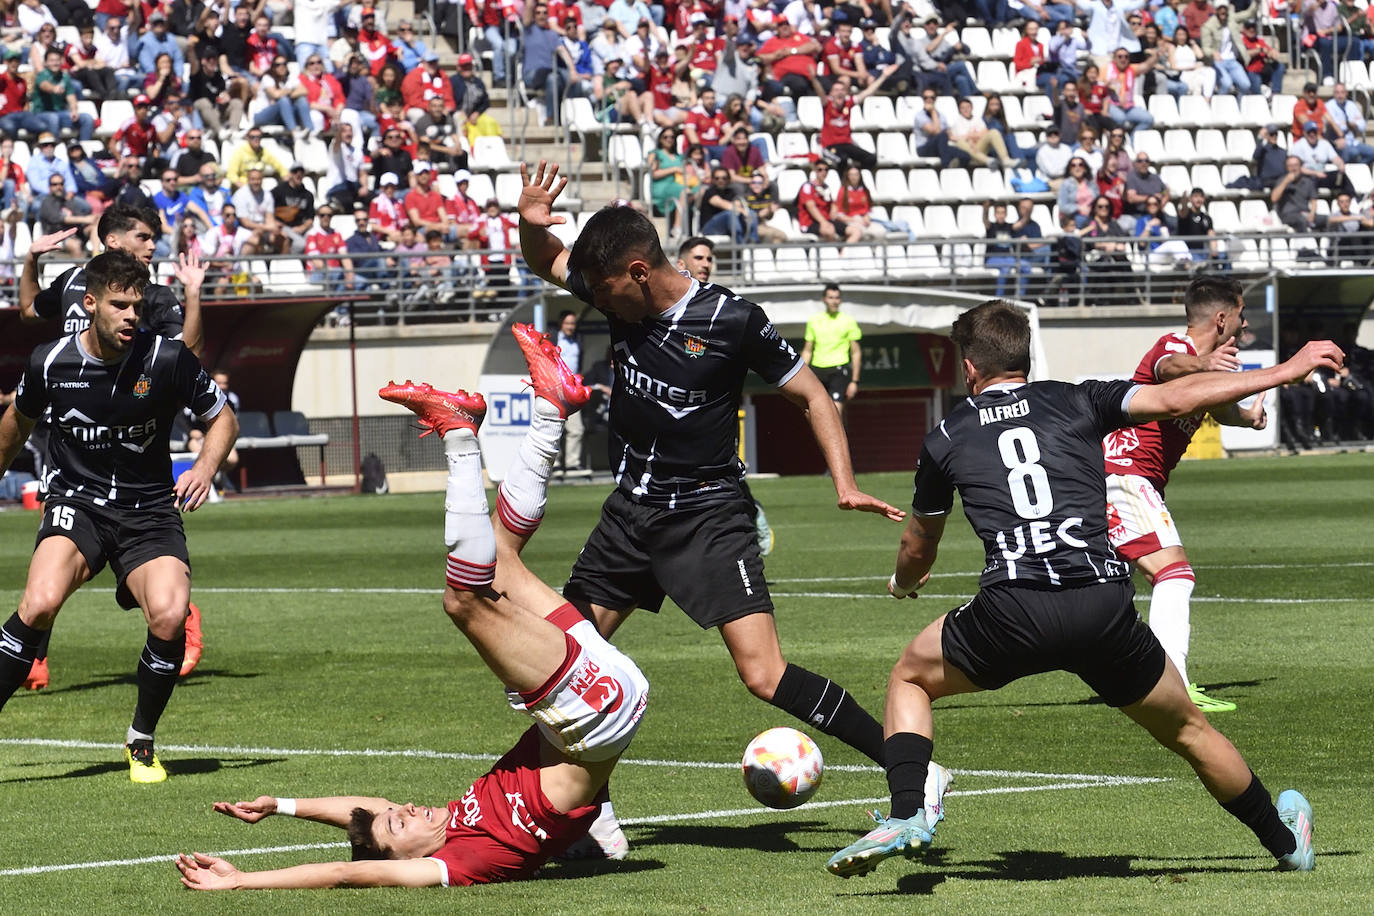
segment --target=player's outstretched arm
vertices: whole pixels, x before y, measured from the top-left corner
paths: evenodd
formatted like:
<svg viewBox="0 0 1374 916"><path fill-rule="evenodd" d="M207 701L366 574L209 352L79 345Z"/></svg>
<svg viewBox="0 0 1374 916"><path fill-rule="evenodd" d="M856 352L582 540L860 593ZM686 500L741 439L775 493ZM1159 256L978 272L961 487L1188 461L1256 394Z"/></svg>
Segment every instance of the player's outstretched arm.
<svg viewBox="0 0 1374 916"><path fill-rule="evenodd" d="M782 394L805 411L814 436L823 454L837 493L837 505L844 510L858 510L883 515L894 522L905 518L905 512L859 490L854 480L847 437L836 409L828 393L815 374L807 365L803 367L779 389Z"/></svg>
<svg viewBox="0 0 1374 916"><path fill-rule="evenodd" d="M305 864L287 868L253 872L241 871L224 859L200 853L180 854L175 861L185 887L197 890L297 889L349 887L417 887L436 886L443 883L444 868L437 860L424 858L397 860L371 860Z"/></svg>
<svg viewBox="0 0 1374 916"><path fill-rule="evenodd" d="M896 598L917 597L916 592L927 582L938 553L938 545L945 527L946 516L922 516L912 514L900 540L894 571L888 583L889 593Z"/></svg>
<svg viewBox="0 0 1374 916"><path fill-rule="evenodd" d="M40 292L39 261L40 255L63 248L64 241L79 230L75 226L56 233L42 236L32 242L24 262L19 284L19 301L21 313L21 320L25 322L43 320L33 306Z"/></svg>
<svg viewBox="0 0 1374 916"><path fill-rule="evenodd" d="M234 445L240 427L232 409L226 404L209 422L201 452L192 467L181 474L174 485L175 501L186 511L194 511L208 498L214 476Z"/></svg>
<svg viewBox="0 0 1374 916"><path fill-rule="evenodd" d="M1241 372L1200 372L1157 385L1143 386L1135 390L1128 405L1129 415L1138 422L1184 416L1230 403L1279 385L1301 380L1315 369L1323 367L1337 369L1343 364L1345 355L1335 342L1329 341L1310 341L1292 358L1277 366Z"/></svg>
<svg viewBox="0 0 1374 916"><path fill-rule="evenodd" d="M566 288L568 252L561 240L548 231L549 226L566 223L566 217L553 214L552 206L567 184L568 178L558 178L558 166L541 159L531 180L528 164L522 162L520 168L523 188L517 204L521 253L527 264L534 273L547 281Z"/></svg>
<svg viewBox="0 0 1374 916"><path fill-rule="evenodd" d="M0 418L0 477L6 472L28 438L36 422L22 414L12 402Z"/></svg>
<svg viewBox="0 0 1374 916"><path fill-rule="evenodd" d="M174 269L175 276L182 283L185 297L182 342L196 357L200 358L204 341L201 305L201 297L206 270L198 255L194 252L190 254L181 253Z"/></svg>
<svg viewBox="0 0 1374 916"><path fill-rule="evenodd" d="M1261 430L1265 428L1268 420L1265 408L1265 395L1261 393L1250 407L1243 407L1237 403L1232 403L1213 408L1207 412L1221 425L1256 429Z"/></svg>
<svg viewBox="0 0 1374 916"><path fill-rule="evenodd" d="M1235 338L1232 337L1204 356L1181 354L1172 354L1160 360L1155 368L1155 375L1161 382L1202 371L1235 371L1241 369L1241 363L1238 357L1238 349L1235 345Z"/></svg>
<svg viewBox="0 0 1374 916"><path fill-rule="evenodd" d="M212 807L214 811L252 824L272 815L285 813L296 818L314 821L343 829L347 828L354 809L363 808L376 813L397 805L384 798L376 797L341 796L289 799L295 810L282 812L279 798L268 796L261 796L254 800L233 803L227 802L215 802Z"/></svg>

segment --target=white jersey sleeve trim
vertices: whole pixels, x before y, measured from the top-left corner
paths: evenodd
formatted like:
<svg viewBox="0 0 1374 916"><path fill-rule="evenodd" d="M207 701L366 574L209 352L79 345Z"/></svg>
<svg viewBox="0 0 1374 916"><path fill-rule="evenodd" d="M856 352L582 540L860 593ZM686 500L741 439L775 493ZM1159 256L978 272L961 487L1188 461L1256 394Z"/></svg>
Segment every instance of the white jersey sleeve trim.
<svg viewBox="0 0 1374 916"><path fill-rule="evenodd" d="M1129 406L1131 401L1137 392L1144 386L1137 384L1131 387L1125 394L1121 402L1121 408L1123 412L1128 418L1131 416Z"/></svg>
<svg viewBox="0 0 1374 916"><path fill-rule="evenodd" d="M442 860L434 856L426 857L426 858L438 864L441 870L441 883L443 887L450 887L450 882L448 869L446 863Z"/></svg>
<svg viewBox="0 0 1374 916"><path fill-rule="evenodd" d="M799 355L797 361L789 371L775 383L775 387L781 388L794 378L805 364Z"/></svg>

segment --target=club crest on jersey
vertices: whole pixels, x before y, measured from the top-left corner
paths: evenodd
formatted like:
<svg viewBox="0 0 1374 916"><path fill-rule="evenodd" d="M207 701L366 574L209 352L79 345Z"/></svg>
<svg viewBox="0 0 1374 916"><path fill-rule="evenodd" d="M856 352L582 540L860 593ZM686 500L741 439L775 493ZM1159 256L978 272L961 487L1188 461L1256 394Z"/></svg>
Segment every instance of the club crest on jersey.
<svg viewBox="0 0 1374 916"><path fill-rule="evenodd" d="M145 397L150 393L152 380L148 375L140 375L132 389L134 396L141 398Z"/></svg>
<svg viewBox="0 0 1374 916"><path fill-rule="evenodd" d="M685 335L684 348L686 355L692 358L698 358L706 352L707 347L706 343L703 339L690 335Z"/></svg>

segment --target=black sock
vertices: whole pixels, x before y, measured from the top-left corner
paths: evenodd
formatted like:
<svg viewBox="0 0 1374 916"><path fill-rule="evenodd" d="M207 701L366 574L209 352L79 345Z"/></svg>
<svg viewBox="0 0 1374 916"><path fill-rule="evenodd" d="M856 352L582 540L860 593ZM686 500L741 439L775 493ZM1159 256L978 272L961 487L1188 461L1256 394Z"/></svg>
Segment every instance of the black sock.
<svg viewBox="0 0 1374 916"><path fill-rule="evenodd" d="M884 745L887 779L891 796L890 817L909 819L924 807L924 788L933 751L932 739L914 733L902 732L887 738Z"/></svg>
<svg viewBox="0 0 1374 916"><path fill-rule="evenodd" d="M1252 770L1250 784L1241 794L1231 801L1222 803L1224 809L1252 830L1265 848L1277 858L1296 851L1296 841L1291 831L1282 823L1268 792Z"/></svg>
<svg viewBox="0 0 1374 916"><path fill-rule="evenodd" d="M47 658L52 629L40 631L40 639L35 656L37 660L44 660Z"/></svg>
<svg viewBox="0 0 1374 916"><path fill-rule="evenodd" d="M878 764L882 764L883 731L881 725L858 704L841 686L789 662L775 690L771 704L857 749Z"/></svg>
<svg viewBox="0 0 1374 916"><path fill-rule="evenodd" d="M16 610L0 629L0 709L26 679L31 669L37 648L45 632L37 630L23 623Z"/></svg>
<svg viewBox="0 0 1374 916"><path fill-rule="evenodd" d="M134 730L148 735L152 735L178 681L180 668L185 656L185 637L184 632L171 640L158 639L149 632L136 672L138 691L138 699L132 724Z"/></svg>

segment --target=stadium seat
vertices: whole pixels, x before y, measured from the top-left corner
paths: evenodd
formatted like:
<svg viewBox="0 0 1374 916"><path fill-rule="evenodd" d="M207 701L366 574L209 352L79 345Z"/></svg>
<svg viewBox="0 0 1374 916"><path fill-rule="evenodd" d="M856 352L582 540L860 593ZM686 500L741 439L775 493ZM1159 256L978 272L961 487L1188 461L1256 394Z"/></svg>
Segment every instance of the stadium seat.
<svg viewBox="0 0 1374 916"><path fill-rule="evenodd" d="M633 175L644 167L644 156L642 144L639 135L612 135L607 145L607 161L614 166ZM500 183L498 176L498 193Z"/></svg>
<svg viewBox="0 0 1374 916"><path fill-rule="evenodd" d="M1181 123L1178 108L1178 104L1173 97L1165 93L1158 93L1149 98L1148 109L1155 121L1155 129L1162 130L1177 126Z"/></svg>
<svg viewBox="0 0 1374 916"><path fill-rule="evenodd" d="M922 212L927 236L937 238L954 237L960 235L952 206L940 204L933 204L925 207Z"/></svg>
<svg viewBox="0 0 1374 916"><path fill-rule="evenodd" d="M497 136L479 136L474 139L471 152L472 168L493 171L518 171L520 165L512 161L506 148L504 138Z"/></svg>
<svg viewBox="0 0 1374 916"><path fill-rule="evenodd" d="M1208 211L1213 221L1214 231L1218 234L1225 234L1235 232L1240 229L1239 215L1235 203L1231 201L1216 201L1210 204Z"/></svg>
<svg viewBox="0 0 1374 916"><path fill-rule="evenodd" d="M947 168L940 171L939 176L939 194L937 199L946 202L958 202L974 200L977 196L974 191L968 171L961 168Z"/></svg>
<svg viewBox="0 0 1374 916"><path fill-rule="evenodd" d="M1001 99L1004 108L1005 122L1010 129L1014 130L1022 124L1024 119L1022 107L1022 99L1017 96L1007 96Z"/></svg>
<svg viewBox="0 0 1374 916"><path fill-rule="evenodd" d="M982 92L1005 94L1020 91L1020 87L1014 84L1008 74L1008 69L1006 63L1000 60L980 60L977 65L977 71L976 84Z"/></svg>
<svg viewBox="0 0 1374 916"><path fill-rule="evenodd" d="M875 174L873 188L874 201L878 203L907 203L914 200L909 187L907 175L901 168L879 168Z"/></svg>
<svg viewBox="0 0 1374 916"><path fill-rule="evenodd" d="M1236 163L1228 163L1221 166L1221 176L1223 184L1223 190L1217 193L1232 197L1245 197L1249 192L1242 189L1233 189L1225 186L1240 177L1247 176L1250 170L1247 165Z"/></svg>
<svg viewBox="0 0 1374 916"><path fill-rule="evenodd" d="M895 116L898 123L902 125L901 129L910 131L914 130L914 120L916 112L923 107L919 94L915 94L898 97L895 104Z"/></svg>
<svg viewBox="0 0 1374 916"><path fill-rule="evenodd" d="M919 159L911 148L910 135L893 132L888 132L877 135L877 156L880 164L900 167L913 166Z"/></svg>
<svg viewBox="0 0 1374 916"><path fill-rule="evenodd" d="M1269 103L1263 96L1246 95L1241 98L1239 106L1240 110L1239 120L1235 122L1235 126L1242 126L1254 129L1269 124L1272 116Z"/></svg>
<svg viewBox="0 0 1374 916"><path fill-rule="evenodd" d="M982 207L978 204L966 204L958 206L957 212L958 235L983 238L986 231Z"/></svg>
<svg viewBox="0 0 1374 916"><path fill-rule="evenodd" d="M495 195L500 203L503 210L514 210L523 189L522 179L518 174L506 173L496 175L495 186Z"/></svg>
<svg viewBox="0 0 1374 916"><path fill-rule="evenodd" d="M876 154L876 143L873 133L855 133L852 138L854 145L868 152Z"/></svg>
<svg viewBox="0 0 1374 916"><path fill-rule="evenodd" d="M779 154L772 135L768 133L765 132L761 133L752 133L750 136L750 143L761 142L765 148L764 156L767 163L772 164L777 164L781 162ZM652 142L648 137L645 142Z"/></svg>
<svg viewBox="0 0 1374 916"><path fill-rule="evenodd" d="M1236 97L1227 93L1215 93L1211 100L1211 122L1218 126L1233 126L1243 123L1239 103Z"/></svg>
<svg viewBox="0 0 1374 916"><path fill-rule="evenodd" d="M924 233L925 227L921 209L915 206L907 205L896 205L891 210L891 220L905 222L918 237Z"/></svg>
<svg viewBox="0 0 1374 916"><path fill-rule="evenodd" d="M562 121L570 131L584 138L589 135L599 134L605 132L605 126L596 117L590 99L583 97L563 99L561 110Z"/></svg>
<svg viewBox="0 0 1374 916"><path fill-rule="evenodd" d="M131 101L120 99L109 99L104 101L100 116L101 124L96 130L96 136L103 137L113 136L116 131L128 121L134 117L133 107Z"/></svg>
<svg viewBox="0 0 1374 916"><path fill-rule="evenodd" d="M1135 152L1148 154L1152 161L1156 163L1167 160L1164 145L1159 132L1153 129L1141 129L1136 131L1132 139L1131 145Z"/></svg>
<svg viewBox="0 0 1374 916"><path fill-rule="evenodd" d="M865 100L863 104L863 114L870 130L881 131L911 131L915 125L910 119L904 123L897 119L892 97L876 95Z"/></svg>
<svg viewBox="0 0 1374 916"><path fill-rule="evenodd" d="M908 246L907 268L914 276L933 278L945 276L949 273L943 264L939 250L935 245L918 243Z"/></svg>
<svg viewBox="0 0 1374 916"><path fill-rule="evenodd" d="M1011 199L1013 195L1001 171L987 168L979 168L972 171L972 199L999 202Z"/></svg>
<svg viewBox="0 0 1374 916"><path fill-rule="evenodd" d="M806 135L795 132L783 132L777 135L777 153L779 161L786 162L796 165L803 165L810 157L810 147Z"/></svg>
<svg viewBox="0 0 1374 916"><path fill-rule="evenodd" d="M1346 174L1360 197L1367 195L1374 187L1374 181L1371 177L1371 167L1365 163L1348 163L1346 167Z"/></svg>
<svg viewBox="0 0 1374 916"><path fill-rule="evenodd" d="M1021 128L1032 127L1040 130L1049 126L1047 122L1051 115L1053 107L1050 98L1042 94L1032 94L1021 99L1022 116L1020 121L1010 124L1014 128Z"/></svg>
<svg viewBox="0 0 1374 916"><path fill-rule="evenodd" d="M933 169L914 169L908 172L908 178L911 200L917 202L932 201L940 199L940 172Z"/></svg>
<svg viewBox="0 0 1374 916"><path fill-rule="evenodd" d="M1041 229L1043 236L1051 238L1061 235L1061 230L1052 215L1049 206L1045 204L1033 204L1032 213L1032 219Z"/></svg>
<svg viewBox="0 0 1374 916"><path fill-rule="evenodd" d="M1176 201L1187 194L1192 187L1191 178L1188 167L1184 165L1173 164L1164 166L1159 169L1160 178L1169 189Z"/></svg>
<svg viewBox="0 0 1374 916"><path fill-rule="evenodd" d="M1256 144L1254 133L1246 129L1230 129L1226 135L1227 159L1238 162L1249 162L1253 156Z"/></svg>
<svg viewBox="0 0 1374 916"><path fill-rule="evenodd" d="M476 173L471 176L468 192L469 197L481 205L491 198L497 196L491 177L485 173Z"/></svg>
<svg viewBox="0 0 1374 916"><path fill-rule="evenodd" d="M779 171L775 178L777 185L778 197L779 201L795 201L800 188L808 179L807 174L800 169L792 168Z"/></svg>
<svg viewBox="0 0 1374 916"><path fill-rule="evenodd" d="M1293 95L1277 94L1270 99L1271 116L1265 123L1272 122L1287 130L1291 124L1293 115L1293 110L1296 105L1297 97Z"/></svg>
<svg viewBox="0 0 1374 916"><path fill-rule="evenodd" d="M15 258L22 259L27 255L32 241L32 233L28 224L22 220L14 225L14 254Z"/></svg>
<svg viewBox="0 0 1374 916"><path fill-rule="evenodd" d="M993 50L993 57L1008 61L1013 59L1016 45L1021 37L1018 29L1006 27L1000 27L992 30L991 35Z"/></svg>
<svg viewBox="0 0 1374 916"><path fill-rule="evenodd" d="M974 26L970 26L963 29L959 36L960 42L967 46L969 50L968 57L972 60L983 60L998 57L993 48L991 33L987 28Z"/></svg>
<svg viewBox="0 0 1374 916"><path fill-rule="evenodd" d="M1250 231L1284 231L1284 227L1277 220L1271 211L1267 200L1253 199L1241 200L1238 208L1240 224Z"/></svg>
<svg viewBox="0 0 1374 916"><path fill-rule="evenodd" d="M1220 161L1228 158L1227 144L1221 130L1214 128L1203 128L1196 131L1194 135L1194 142L1196 151L1199 158L1205 161Z"/></svg>
<svg viewBox="0 0 1374 916"><path fill-rule="evenodd" d="M1191 186L1200 188L1211 198L1225 189L1218 166L1214 164L1204 163L1199 163L1192 166L1191 173Z"/></svg>
<svg viewBox="0 0 1374 916"><path fill-rule="evenodd" d="M798 119L804 129L810 132L817 132L822 129L824 119L821 99L813 95L808 95L797 99L796 104Z"/></svg>
<svg viewBox="0 0 1374 916"><path fill-rule="evenodd" d="M1180 124L1199 128L1213 125L1212 109L1209 102L1198 95L1184 95L1178 102Z"/></svg>
<svg viewBox="0 0 1374 916"><path fill-rule="evenodd" d="M1163 134L1164 153L1161 158L1166 161L1189 163L1198 158L1194 145L1191 132L1184 129L1170 129Z"/></svg>
<svg viewBox="0 0 1374 916"><path fill-rule="evenodd" d="M1345 83L1349 89L1370 88L1370 74L1364 62L1359 60L1347 60L1342 62L1340 69L1341 81Z"/></svg>
<svg viewBox="0 0 1374 916"><path fill-rule="evenodd" d="M778 276L788 278L801 278L811 276L815 276L816 272L810 254L809 248L802 246L785 246L774 249L774 263Z"/></svg>
<svg viewBox="0 0 1374 916"><path fill-rule="evenodd" d="M247 448L285 446L289 444L289 438L276 436L271 427L267 412L252 410L244 410L237 413L239 432L237 446Z"/></svg>

